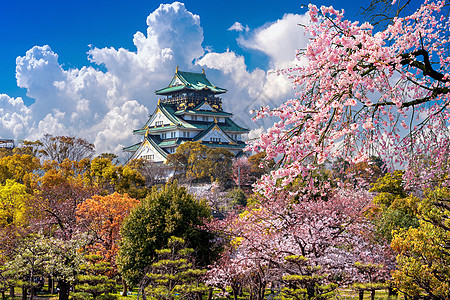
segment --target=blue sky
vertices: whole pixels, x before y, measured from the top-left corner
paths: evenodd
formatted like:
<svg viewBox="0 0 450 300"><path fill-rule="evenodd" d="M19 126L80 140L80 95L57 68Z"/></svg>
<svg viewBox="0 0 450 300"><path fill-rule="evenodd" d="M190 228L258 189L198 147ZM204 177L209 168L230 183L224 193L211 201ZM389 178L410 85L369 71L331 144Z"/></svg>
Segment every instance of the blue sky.
<svg viewBox="0 0 450 300"><path fill-rule="evenodd" d="M122 147L134 142L131 131L141 126L157 101L152 91L166 86L178 64L182 70L200 71L204 67L209 78L214 83L229 90L224 99L226 109L235 112L235 117L245 126L254 129L269 124L253 124L246 110L264 105L275 106L292 95L288 82L267 73L270 68L288 66L293 60L295 48L303 47L307 41L296 23L307 22L306 9L301 7L302 2L297 0L267 1L246 0L214 1L185 1L184 4L167 2L163 8L159 2L135 0L121 1L88 0L68 1L23 0L19 1L0 1L0 37L2 44L0 59L0 125L0 138L35 139L42 133L78 135L95 143L98 151L118 152ZM361 19L360 7L368 5L368 1L323 1L312 2L317 5L332 5L336 8L345 9L347 18L354 20ZM243 31L228 30L236 21L242 25ZM146 21L149 14L153 18L151 22Z"/></svg>
<svg viewBox="0 0 450 300"><path fill-rule="evenodd" d="M86 53L91 45L98 47L121 47L131 50L135 50L132 40L132 35L138 30L145 31L146 26L145 21L146 17L159 6L160 2L135 0L127 1L82 0L74 1L44 0L46 1L27 0L23 1L0 1L0 38L6 46L1 48L0 64L1 68L0 77L0 93L5 93L14 97L20 96L25 98L26 90L17 87L15 75L16 57L24 55L26 51L36 45L49 45L59 56L59 60L66 68L79 67L89 64ZM216 51L223 51L229 48L239 52L247 57L249 68L263 66L268 63L263 54L257 52L249 53L240 50L236 42L237 32L226 30L236 21L246 25L252 28L256 28L279 19L286 13L303 13L307 10L301 7L302 2L298 0L264 1L251 0L241 1L185 1L186 8L196 14L200 16L204 34L204 44L212 47ZM345 8L351 18L355 18L360 7L352 5L353 1L336 1L335 7ZM330 5L333 1L320 1L326 5Z"/></svg>

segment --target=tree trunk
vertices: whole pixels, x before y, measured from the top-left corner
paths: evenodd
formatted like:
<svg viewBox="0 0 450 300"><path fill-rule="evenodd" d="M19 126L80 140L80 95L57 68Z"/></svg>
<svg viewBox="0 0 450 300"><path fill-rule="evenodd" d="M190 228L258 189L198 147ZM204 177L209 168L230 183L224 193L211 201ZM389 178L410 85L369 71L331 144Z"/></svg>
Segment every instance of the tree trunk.
<svg viewBox="0 0 450 300"><path fill-rule="evenodd" d="M207 300L211 300L213 295L213 288L211 288L213 287L209 288L208 292L208 296Z"/></svg>
<svg viewBox="0 0 450 300"><path fill-rule="evenodd" d="M313 283L307 283L306 286L307 294L307 298L309 299L313 299L315 295L315 284Z"/></svg>
<svg viewBox="0 0 450 300"><path fill-rule="evenodd" d="M238 300L238 288L234 287L232 287L233 293L233 298L234 300Z"/></svg>
<svg viewBox="0 0 450 300"><path fill-rule="evenodd" d="M145 288L141 288L141 290L142 300L146 300Z"/></svg>
<svg viewBox="0 0 450 300"><path fill-rule="evenodd" d="M260 289L259 299L263 300L265 296L266 284L267 283L263 283Z"/></svg>
<svg viewBox="0 0 450 300"><path fill-rule="evenodd" d="M53 284L53 280L49 275L48 280L48 292L49 294L53 294L54 293Z"/></svg>
<svg viewBox="0 0 450 300"><path fill-rule="evenodd" d="M22 289L22 300L27 300L27 288L23 286Z"/></svg>
<svg viewBox="0 0 450 300"><path fill-rule="evenodd" d="M390 285L388 288L388 298L389 298L393 296L397 296L398 294L398 292L394 290Z"/></svg>
<svg viewBox="0 0 450 300"><path fill-rule="evenodd" d="M13 298L15 297L15 286L11 286L10 289L10 297Z"/></svg>
<svg viewBox="0 0 450 300"><path fill-rule="evenodd" d="M128 287L126 282L124 278L122 277L121 281L122 281L123 290L122 292L122 296L126 297L128 294Z"/></svg>
<svg viewBox="0 0 450 300"><path fill-rule="evenodd" d="M2 296L2 300L6 300L6 296L5 291L3 291L1 292Z"/></svg>
<svg viewBox="0 0 450 300"><path fill-rule="evenodd" d="M371 292L371 300L374 300L375 298L375 289L372 289Z"/></svg>
<svg viewBox="0 0 450 300"><path fill-rule="evenodd" d="M364 296L364 290L359 290L359 300L363 300Z"/></svg>
<svg viewBox="0 0 450 300"><path fill-rule="evenodd" d="M70 289L70 285L68 282L61 280L59 282L58 280L59 288L59 300L67 300L69 299Z"/></svg>

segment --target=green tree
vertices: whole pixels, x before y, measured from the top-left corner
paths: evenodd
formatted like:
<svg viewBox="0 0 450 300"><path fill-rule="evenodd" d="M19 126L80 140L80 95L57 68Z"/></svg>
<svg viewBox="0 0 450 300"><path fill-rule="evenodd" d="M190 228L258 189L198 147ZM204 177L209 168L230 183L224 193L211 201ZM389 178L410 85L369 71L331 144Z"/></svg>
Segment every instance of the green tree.
<svg viewBox="0 0 450 300"><path fill-rule="evenodd" d="M374 198L374 206L372 210L370 210L371 218L375 223L378 233L384 238L390 242L392 239L392 231L402 228L417 227L419 224L416 216L417 210L418 200L415 196L408 195L403 186L403 171L395 171L392 173L388 173L379 179L375 183L370 191L379 193Z"/></svg>
<svg viewBox="0 0 450 300"><path fill-rule="evenodd" d="M192 142L188 141L180 145L176 150L175 154L169 154L167 158L167 164L171 165L174 169L176 176L181 179L185 179L190 182L196 179L205 179L208 175L208 165L205 161L207 157L207 151L208 147L198 142Z"/></svg>
<svg viewBox="0 0 450 300"><path fill-rule="evenodd" d="M52 277L56 282L57 280L60 289L59 294L59 300L69 300L70 288L75 282L76 276L81 272L81 267L85 262L82 250L87 244L89 240L86 235L78 235L69 240L64 240L56 239L51 237L46 239L48 246L48 254L49 258L46 264L46 273Z"/></svg>
<svg viewBox="0 0 450 300"><path fill-rule="evenodd" d="M286 270L295 270L295 272L291 272L290 274L283 276L282 280L286 286L281 290L280 299L327 299L332 297L335 293L337 285L332 283L326 284L324 283L328 275L319 273L320 267L318 266L310 266L307 258L297 255L292 255L284 258L286 267Z"/></svg>
<svg viewBox="0 0 450 300"><path fill-rule="evenodd" d="M182 237L196 252L196 257L201 265L208 264L211 255L210 246L211 235L200 228L206 218L210 217L210 209L204 200L198 201L191 195L187 193L186 189L174 183L165 186L160 189L153 188L150 194L135 207L122 225L121 232L122 238L118 255L118 261L119 270L128 282L133 285L138 283L145 275L145 268L151 264L156 256L156 250L166 247L169 236L175 236Z"/></svg>
<svg viewBox="0 0 450 300"><path fill-rule="evenodd" d="M20 227L26 225L27 221L27 212L29 209L28 202L32 196L27 193L26 188L23 184L18 183L13 180L7 179L5 184L0 184L0 228L12 225L15 227Z"/></svg>
<svg viewBox="0 0 450 300"><path fill-rule="evenodd" d="M32 189L34 181L37 177L35 171L39 170L41 166L38 158L34 157L30 155L21 155L16 154L4 157L0 159L0 183L5 183L7 179L11 179L21 184L23 184L30 190Z"/></svg>
<svg viewBox="0 0 450 300"><path fill-rule="evenodd" d="M92 185L100 189L100 193L105 195L117 192L122 194L127 193L133 198L138 199L144 198L148 191L146 187L146 181L140 170L140 165L133 161L124 166L120 165L114 165L110 157L96 157L89 163L89 169L85 174L85 179Z"/></svg>
<svg viewBox="0 0 450 300"><path fill-rule="evenodd" d="M16 282L14 274L10 274L9 269L3 264L5 263L1 263L0 266L0 292L2 299L3 300L7 300L5 292L15 285L19 284Z"/></svg>
<svg viewBox="0 0 450 300"><path fill-rule="evenodd" d="M95 300L102 294L104 299L110 299L113 297L110 293L114 291L115 286L113 281L105 274L111 273L111 267L109 263L104 261L101 255L91 255L86 255L85 258L86 263L80 266L80 273L77 277L77 283L75 287L76 292L71 295L71 299L80 299L82 300L91 298Z"/></svg>
<svg viewBox="0 0 450 300"><path fill-rule="evenodd" d="M176 299L192 299L193 296L200 300L202 296L208 289L205 284L200 282L200 277L206 273L206 269L196 269L192 263L192 255L194 249L185 247L185 240L173 236L168 239L168 248L160 250L156 250L157 258L150 268L149 273L146 274L146 278L149 282L145 290L147 296L151 299L165 299L169 300Z"/></svg>
<svg viewBox="0 0 450 300"><path fill-rule="evenodd" d="M258 153L253 155L248 158L249 161L251 165L251 172L252 176L258 179L263 175L268 173L275 165L275 163L273 159L269 160L265 160L266 154L265 152L260 152Z"/></svg>
<svg viewBox="0 0 450 300"><path fill-rule="evenodd" d="M375 300L375 291L380 289L384 289L388 286L386 283L378 282L376 276L377 271L382 269L384 265L378 264L366 263L356 262L355 265L358 271L362 276L363 282L359 282L352 285L352 288L357 291L358 291L359 295L359 300L363 300L364 296L364 291L370 291L371 295L371 300Z"/></svg>
<svg viewBox="0 0 450 300"><path fill-rule="evenodd" d="M247 204L247 197L245 193L242 189L238 188L235 188L233 189L227 193L227 197L231 199L231 203L232 207L241 206L241 207L245 207Z"/></svg>
<svg viewBox="0 0 450 300"><path fill-rule="evenodd" d="M210 177L211 181L217 181L221 184L225 184L231 180L232 170L232 158L234 158L234 154L226 149L216 148L208 148L206 152L206 159L203 163L205 164L207 169L206 172L209 177Z"/></svg>
<svg viewBox="0 0 450 300"><path fill-rule="evenodd" d="M394 232L393 239L391 246L398 253L397 260L397 269L393 274L393 279L396 286L402 292L411 297L417 297L425 294L431 299L450 299L450 196L450 191L446 188L437 188L434 190L427 192L426 197L420 202L418 211L419 227L415 228L401 229Z"/></svg>
<svg viewBox="0 0 450 300"><path fill-rule="evenodd" d="M10 279L15 280L16 285L22 287L22 299L26 300L27 291L30 290L30 300L32 300L34 293L34 289L37 285L34 281L34 276L44 276L46 273L46 265L50 258L49 253L49 245L44 237L38 234L36 235L30 235L22 240L15 249L10 261L7 262L5 266L7 270L6 273Z"/></svg>

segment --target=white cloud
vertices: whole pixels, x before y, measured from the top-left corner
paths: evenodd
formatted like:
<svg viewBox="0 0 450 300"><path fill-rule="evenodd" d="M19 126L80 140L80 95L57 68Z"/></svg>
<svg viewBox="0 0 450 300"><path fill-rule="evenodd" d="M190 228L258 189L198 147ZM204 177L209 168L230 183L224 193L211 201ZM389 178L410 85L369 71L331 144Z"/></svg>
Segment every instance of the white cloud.
<svg viewBox="0 0 450 300"><path fill-rule="evenodd" d="M120 155L121 147L135 143L138 138L132 136L132 131L142 126L158 102L154 91L167 85L173 75L177 65L183 70L199 70L201 66L206 68L207 76L214 83L229 90L224 96L223 103L225 109L234 113L234 120L240 125L251 128L271 125L269 120L255 124L250 119L249 110L268 105L274 107L293 95L290 79L261 69L248 70L244 57L230 51L215 53L211 48L202 46L203 34L199 16L188 11L182 3L176 2L171 4L162 4L148 16L146 33L138 32L132 37L136 50L91 47L87 55L92 63L105 66L105 72L92 67L64 69L58 61L58 55L48 46L35 46L16 60L16 76L18 86L27 90L27 95L36 101L29 107L25 106L21 98L14 98L0 94L0 135L5 138L36 139L45 133L78 136L94 142L98 152L112 152ZM292 62L296 47L301 47L306 39L302 35L297 23L306 20L306 16L285 15L283 19L250 32L248 39L240 38L239 43L246 48L259 50L268 55L271 67L282 66ZM247 30L241 23L235 23L237 29Z"/></svg>
<svg viewBox="0 0 450 300"><path fill-rule="evenodd" d="M295 57L295 50L305 48L309 40L309 36L305 35L303 29L299 24L309 24L309 17L307 14L303 15L291 14L285 14L282 19L275 21L277 22L270 23L255 30L248 39L241 37L237 41L244 47L261 51L270 57L270 68L281 68L293 66L299 63Z"/></svg>
<svg viewBox="0 0 450 300"><path fill-rule="evenodd" d="M223 75L222 79L229 91L224 102L224 107L231 111L235 112L235 118L248 128L255 128L259 126L267 127L273 124L273 119L264 119L254 123L250 119L249 110L258 109L263 106L276 107L286 100L295 96L291 81L286 75L278 75L271 70L267 71L257 68L252 71L248 69L243 57L238 55L234 52L228 50L222 53L209 52L196 63L211 69L220 70ZM271 69L290 67L306 62L296 60L295 54L297 49L306 47L309 37L304 35L304 30L297 24L305 24L310 21L308 15L285 14L283 18L272 23L267 24L250 32L248 38L238 37L239 44L245 48L259 50L268 56ZM239 29L241 24L236 22L231 28Z"/></svg>
<svg viewBox="0 0 450 300"><path fill-rule="evenodd" d="M12 98L5 94L0 94L0 138L10 138L19 136L23 136L31 125L31 110L26 106L21 98Z"/></svg>
<svg viewBox="0 0 450 300"><path fill-rule="evenodd" d="M232 26L227 29L229 31L235 31L240 32L247 31L245 32L249 31L249 28L247 24L245 28L241 23L236 21Z"/></svg>
<svg viewBox="0 0 450 300"><path fill-rule="evenodd" d="M279 76L271 72L268 72L258 68L248 72L244 57L236 55L234 52L228 51L223 53L208 53L201 59L197 61L197 64L212 69L220 70L222 73L218 81L226 87L228 91L224 98L223 105L225 109L234 113L234 117L237 123L249 128L253 128L257 126L270 126L272 121L268 119L261 120L255 123L250 120L253 116L248 111L258 109L263 106L275 107L288 98L293 96L293 91L291 81L285 76Z"/></svg>
<svg viewBox="0 0 450 300"><path fill-rule="evenodd" d="M183 3L176 3L162 5L148 16L146 36L140 32L135 33L133 41L137 51L109 48L93 48L88 52L89 58L93 63L104 66L107 71L103 72L91 67L66 70L58 63L58 55L47 45L33 47L22 57L18 57L16 63L16 75L18 86L27 89L27 95L36 101L28 108L27 115L15 113L28 121L29 127L27 131L17 128L6 133L16 138L38 139L44 132L56 135L75 135L85 138L94 143L98 152L120 152L122 147L133 143L137 139L132 137L132 130L144 125L149 113L156 105L154 90L167 85L178 63L182 69L192 69L192 61L205 53L202 47L203 35L199 16L187 11ZM2 122L12 118L11 113L0 115Z"/></svg>
<svg viewBox="0 0 450 300"><path fill-rule="evenodd" d="M248 134L248 139L250 140L254 139L258 139L262 134L266 132L265 128L263 127L258 127L260 128L252 129Z"/></svg>

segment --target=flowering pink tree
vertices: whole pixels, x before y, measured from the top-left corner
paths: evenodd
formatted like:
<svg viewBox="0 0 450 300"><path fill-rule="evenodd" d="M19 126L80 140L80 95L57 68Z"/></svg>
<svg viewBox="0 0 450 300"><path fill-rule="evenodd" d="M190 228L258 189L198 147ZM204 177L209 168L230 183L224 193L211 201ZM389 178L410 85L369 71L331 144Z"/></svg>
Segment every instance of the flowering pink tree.
<svg viewBox="0 0 450 300"><path fill-rule="evenodd" d="M211 283L235 284L233 280L240 279L249 286L259 282L259 289L263 290L268 281L292 286L309 298L333 292L324 288L325 283L336 282L338 276L345 283L364 281L355 264L359 261L382 267L370 276L372 281L386 280L394 265L393 256L387 243L374 239L372 225L364 217L364 213L372 201L372 195L360 190L336 189L327 181L320 180L321 165L337 158L343 158L353 163L365 161L372 155L380 156L392 167L403 165L407 167L405 178L422 187L445 181L450 165L448 155L448 132L450 96L450 20L444 11L444 2L425 3L413 15L394 19L385 30L374 33L373 26L345 20L342 13L330 7L309 6L310 23L305 30L311 37L311 43L305 49L298 52L299 66L278 71L289 75L298 91L296 97L275 108L264 107L256 113L256 118L279 117L278 122L249 147L253 151L266 152L266 159L277 159L278 168L263 176L256 186L256 191L263 195L260 202L239 215L211 224L211 228L224 233L231 241L229 249L209 273ZM414 161L418 156L421 160L420 164Z"/></svg>
<svg viewBox="0 0 450 300"><path fill-rule="evenodd" d="M231 239L230 246L221 259L209 272L209 284L218 286L224 290L227 285L236 293L236 288L245 284L257 299L263 299L265 288L271 283L277 282L283 285L292 285L292 277L299 276L303 279L297 283L299 288L305 289L309 297L317 296L321 293L330 292L323 288L327 284L338 281L343 284L361 280L354 263L360 261L384 265L376 275L381 280L389 279L389 271L393 269L394 260L388 245L382 242L378 243L371 239L373 233L371 224L363 217L363 213L372 200L368 193L362 191L340 190L326 199L305 200L292 198L288 192L280 192L275 196L261 199L260 203L248 209L240 215L231 216L224 221L217 221L210 224L210 228Z"/></svg>
<svg viewBox="0 0 450 300"><path fill-rule="evenodd" d="M306 26L306 31L312 38L306 49L298 52L298 57L302 59L300 66L278 71L289 75L298 91L297 98L289 100L276 109L266 107L257 112L256 118L275 116L281 119L252 146L253 150L266 151L268 159L282 156L280 167L258 185L267 195L298 178L308 176L317 165L336 157L343 157L354 162L366 160L371 154L379 155L392 165L406 164L417 155L422 155L427 141L432 141L436 149L442 149L441 140L447 138L447 126L450 115L447 108L450 103L450 79L449 30L450 20L443 11L444 1L432 3L425 2L413 15L396 19L383 31L373 33L373 26L367 23L350 22L343 18L343 13L330 7L309 6L310 24ZM280 179L281 185L274 184Z"/></svg>

